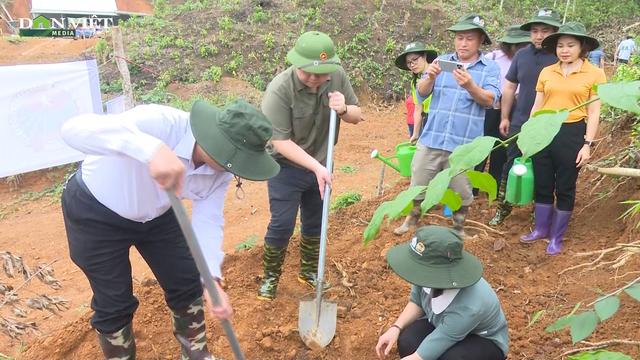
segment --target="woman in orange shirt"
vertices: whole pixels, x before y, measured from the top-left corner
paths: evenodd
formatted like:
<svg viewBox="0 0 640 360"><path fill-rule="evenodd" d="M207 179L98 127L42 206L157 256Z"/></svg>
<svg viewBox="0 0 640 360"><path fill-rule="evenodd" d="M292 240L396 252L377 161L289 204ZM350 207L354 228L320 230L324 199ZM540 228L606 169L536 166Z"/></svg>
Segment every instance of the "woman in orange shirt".
<svg viewBox="0 0 640 360"><path fill-rule="evenodd" d="M521 241L527 243L546 238L550 241L546 251L550 255L556 255L561 251L562 243L574 205L577 179L579 170L590 158L591 146L598 130L600 111L600 101L595 101L584 107L571 111L567 120L563 123L559 132L547 147L533 157L535 180L535 229L529 234L521 237ZM587 35L583 25L576 22L570 22L563 25L558 32L547 37L543 42L543 49L556 52L559 62L543 69L539 76L536 88L537 93L531 115L541 109L569 109L598 96L593 89L594 85L606 82L604 71L585 60L588 52L600 46L598 40Z"/></svg>

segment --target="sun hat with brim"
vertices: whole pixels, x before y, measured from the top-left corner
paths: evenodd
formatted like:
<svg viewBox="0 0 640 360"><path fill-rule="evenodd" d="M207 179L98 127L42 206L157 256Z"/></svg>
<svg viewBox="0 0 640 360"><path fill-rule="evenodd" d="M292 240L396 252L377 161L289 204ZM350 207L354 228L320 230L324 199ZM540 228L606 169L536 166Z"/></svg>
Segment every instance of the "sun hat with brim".
<svg viewBox="0 0 640 360"><path fill-rule="evenodd" d="M527 43L531 42L531 36L529 31L521 30L519 25L513 25L508 28L505 34L502 38L498 39L498 42L510 44L516 44Z"/></svg>
<svg viewBox="0 0 640 360"><path fill-rule="evenodd" d="M519 29L526 31L530 31L532 26L536 24L544 24L552 26L558 29L561 25L561 19L560 14L554 10L549 8L542 8L537 10L529 21L521 25Z"/></svg>
<svg viewBox="0 0 640 360"><path fill-rule="evenodd" d="M482 276L483 268L480 260L463 249L463 241L452 229L439 226L425 226L418 229L414 238L408 243L397 245L390 249L387 254L387 262L396 274L410 283L418 286L439 289L447 289L464 288L475 284Z"/></svg>
<svg viewBox="0 0 640 360"><path fill-rule="evenodd" d="M215 161L228 171L240 177L250 180L265 180L274 176L279 172L280 167L274 159L266 152L265 147L272 135L272 126L268 119L253 106L242 100L238 100L221 109L209 104L201 99L193 104L190 115L191 128L197 144Z"/></svg>
<svg viewBox="0 0 640 360"><path fill-rule="evenodd" d="M457 23L447 29L448 31L457 32L470 30L477 29L481 31L485 36L483 44L485 45L489 45L492 43L489 35L485 28L485 24L484 20L481 15L475 14L469 14L459 18Z"/></svg>
<svg viewBox="0 0 640 360"><path fill-rule="evenodd" d="M587 51L593 50L599 47L599 42L597 39L587 35L585 26L578 22L567 22L560 27L559 31L548 36L542 41L542 48L547 51L555 54L558 40L561 36L566 35L573 36L586 43Z"/></svg>
<svg viewBox="0 0 640 360"><path fill-rule="evenodd" d="M294 47L287 54L287 60L296 67L306 72L318 74L326 74L334 72L340 67L340 60L336 53L334 44L330 37L326 34L318 31L311 31L303 34L297 39Z"/></svg>
<svg viewBox="0 0 640 360"><path fill-rule="evenodd" d="M406 58L408 54L415 53L425 54L427 62L430 63L437 58L438 55L436 50L425 47L427 46L423 43L418 41L407 44L405 48L401 54L396 57L395 62L395 66L403 70L410 71L410 70L406 64Z"/></svg>

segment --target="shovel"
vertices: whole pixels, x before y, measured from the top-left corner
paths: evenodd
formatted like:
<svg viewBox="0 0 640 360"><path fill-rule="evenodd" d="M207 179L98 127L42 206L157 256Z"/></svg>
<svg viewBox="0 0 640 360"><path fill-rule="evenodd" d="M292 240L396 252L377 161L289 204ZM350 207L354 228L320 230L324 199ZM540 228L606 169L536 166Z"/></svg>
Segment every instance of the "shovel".
<svg viewBox="0 0 640 360"><path fill-rule="evenodd" d="M221 302L212 276L207 265L205 258L199 244L196 239L196 236L182 204L172 191L167 191L170 202L181 229L185 237L187 244L194 259L207 291L214 305L216 306ZM230 320L222 320L221 323L224 331L228 339L236 360L245 360L245 359L231 324Z"/></svg>
<svg viewBox="0 0 640 360"><path fill-rule="evenodd" d="M337 313L337 304L322 299L322 295L327 235L331 190L330 185L325 184L324 190L322 216L319 257L317 274L316 293L315 299L311 299L301 300L299 306L299 315L298 330L302 340L309 348L318 350L327 346L335 336ZM333 164L333 151L336 128L336 111L331 109L328 143L326 166L331 177Z"/></svg>

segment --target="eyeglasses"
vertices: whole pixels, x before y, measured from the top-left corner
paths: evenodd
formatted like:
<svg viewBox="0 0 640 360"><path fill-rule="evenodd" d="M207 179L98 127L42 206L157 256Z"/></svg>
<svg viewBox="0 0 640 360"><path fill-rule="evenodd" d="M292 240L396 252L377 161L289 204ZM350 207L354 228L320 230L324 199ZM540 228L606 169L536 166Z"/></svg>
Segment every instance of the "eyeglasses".
<svg viewBox="0 0 640 360"><path fill-rule="evenodd" d="M406 65L409 67L413 65L417 65L419 61L422 57L418 56L411 59L410 58L406 58Z"/></svg>

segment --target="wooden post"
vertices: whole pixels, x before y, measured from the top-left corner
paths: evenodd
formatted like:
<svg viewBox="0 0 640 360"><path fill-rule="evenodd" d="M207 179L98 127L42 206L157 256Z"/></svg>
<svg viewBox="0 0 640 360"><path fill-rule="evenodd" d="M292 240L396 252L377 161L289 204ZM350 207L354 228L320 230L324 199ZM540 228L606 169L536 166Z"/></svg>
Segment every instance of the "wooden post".
<svg viewBox="0 0 640 360"><path fill-rule="evenodd" d="M567 0L564 13L562 24L564 24L566 20L567 14L569 8L570 2L572 0Z"/></svg>
<svg viewBox="0 0 640 360"><path fill-rule="evenodd" d="M134 101L129 71L127 63L125 59L125 55L121 30L119 27L112 27L111 31L113 42L116 63L119 71L122 77L123 82L122 82L125 99L125 111L134 107Z"/></svg>
<svg viewBox="0 0 640 360"><path fill-rule="evenodd" d="M377 196L382 196L384 193L384 180L386 164L382 163L380 172L379 179L377 187Z"/></svg>

